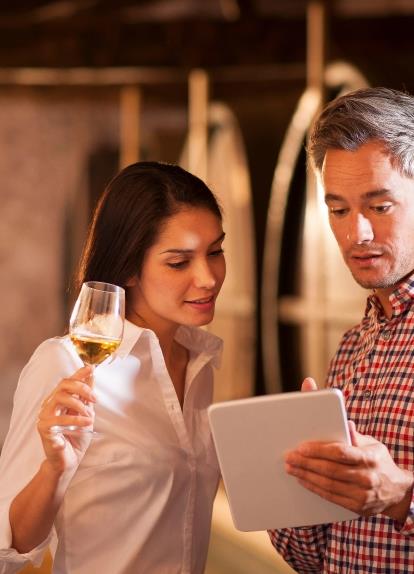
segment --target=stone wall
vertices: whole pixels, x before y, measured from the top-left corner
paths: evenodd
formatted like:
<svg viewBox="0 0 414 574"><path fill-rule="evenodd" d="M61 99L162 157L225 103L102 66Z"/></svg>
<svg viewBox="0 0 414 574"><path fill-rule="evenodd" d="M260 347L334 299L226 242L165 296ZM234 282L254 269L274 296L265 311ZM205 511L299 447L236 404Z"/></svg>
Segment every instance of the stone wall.
<svg viewBox="0 0 414 574"><path fill-rule="evenodd" d="M63 333L67 320L67 292L71 263L77 258L87 222L90 157L100 149L117 147L118 143L118 111L117 92L106 89L54 88L3 88L0 92L0 286L0 335L2 343L0 347L0 446L8 427L13 395L20 371L38 344L46 338Z"/></svg>

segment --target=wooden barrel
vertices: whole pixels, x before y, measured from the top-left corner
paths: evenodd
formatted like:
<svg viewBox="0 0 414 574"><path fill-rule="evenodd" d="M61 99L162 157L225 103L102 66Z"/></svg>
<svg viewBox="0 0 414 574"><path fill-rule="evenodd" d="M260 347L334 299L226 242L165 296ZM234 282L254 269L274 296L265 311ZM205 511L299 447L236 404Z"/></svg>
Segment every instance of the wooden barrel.
<svg viewBox="0 0 414 574"><path fill-rule="evenodd" d="M261 303L262 347L265 385L268 392L279 392L283 390L297 390L304 376L313 376L322 387L329 361L344 330L358 322L363 312L366 294L354 281L345 266L327 221L326 209L320 193L308 194L309 186L316 184L306 170L306 139L311 124L321 105L320 91L309 88L303 93L286 133L279 155L272 184L266 228L263 264ZM343 61L328 65L325 75L328 99L332 99L338 95L367 85L366 81L355 68Z"/></svg>
<svg viewBox="0 0 414 574"><path fill-rule="evenodd" d="M222 365L216 377L215 400L223 400L254 395L255 346L256 318L255 312L256 290L255 240L250 182L244 146L237 119L229 107L221 103L211 103L208 108L207 177L207 182L216 195L223 210L223 221L226 234L225 247L227 266L227 276L217 303L214 321L207 327L225 341ZM184 148L180 163L185 168L188 164L188 141Z"/></svg>

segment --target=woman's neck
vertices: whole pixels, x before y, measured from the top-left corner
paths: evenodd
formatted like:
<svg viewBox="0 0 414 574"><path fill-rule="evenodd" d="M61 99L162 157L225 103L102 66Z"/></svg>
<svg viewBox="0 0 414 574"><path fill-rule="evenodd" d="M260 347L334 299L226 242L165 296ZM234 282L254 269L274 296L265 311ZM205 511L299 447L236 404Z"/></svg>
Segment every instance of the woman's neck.
<svg viewBox="0 0 414 574"><path fill-rule="evenodd" d="M128 320L140 327L152 330L158 338L163 355L167 363L171 360L175 344L174 338L179 325L170 323L166 324L159 321L155 325L155 321L150 321L138 313L133 308L128 310L127 315Z"/></svg>

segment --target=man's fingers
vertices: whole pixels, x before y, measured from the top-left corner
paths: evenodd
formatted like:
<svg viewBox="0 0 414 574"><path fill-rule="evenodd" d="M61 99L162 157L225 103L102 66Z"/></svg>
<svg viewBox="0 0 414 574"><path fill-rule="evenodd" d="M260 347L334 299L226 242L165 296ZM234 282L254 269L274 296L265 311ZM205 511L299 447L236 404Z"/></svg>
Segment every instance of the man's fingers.
<svg viewBox="0 0 414 574"><path fill-rule="evenodd" d="M305 479L318 484L326 490L331 491L341 491L345 494L350 485L358 485L358 489L371 489L376 487L378 482L377 476L373 469L368 469L364 467L339 464L319 459L303 459L296 463L286 460L286 471L295 477Z"/></svg>
<svg viewBox="0 0 414 574"><path fill-rule="evenodd" d="M371 506L367 500L365 503L351 497L348 488L348 492L339 493L325 490L316 484L302 479L298 479L299 484L308 490L333 503L343 507L356 513L364 516L368 516L372 513L370 510Z"/></svg>
<svg viewBox="0 0 414 574"><path fill-rule="evenodd" d="M336 462L343 464L349 464L351 465L360 464L363 459L363 452L359 449L341 442L324 443L311 441L300 444L295 451L299 456L307 458L313 458Z"/></svg>
<svg viewBox="0 0 414 574"><path fill-rule="evenodd" d="M314 379L310 377L308 377L304 379L304 380L301 387L302 392L316 391L318 388L316 383Z"/></svg>
<svg viewBox="0 0 414 574"><path fill-rule="evenodd" d="M299 465L304 464L304 460L317 460L328 461L342 465L357 466L371 466L374 461L372 452L368 449L363 449L345 444L341 442L333 443L312 442L301 443L295 450L286 453L285 460L294 464Z"/></svg>
<svg viewBox="0 0 414 574"><path fill-rule="evenodd" d="M350 420L348 420L348 426L351 440L351 444L354 446L357 446L358 444L358 439L357 435L358 435L356 428L356 426L354 422Z"/></svg>

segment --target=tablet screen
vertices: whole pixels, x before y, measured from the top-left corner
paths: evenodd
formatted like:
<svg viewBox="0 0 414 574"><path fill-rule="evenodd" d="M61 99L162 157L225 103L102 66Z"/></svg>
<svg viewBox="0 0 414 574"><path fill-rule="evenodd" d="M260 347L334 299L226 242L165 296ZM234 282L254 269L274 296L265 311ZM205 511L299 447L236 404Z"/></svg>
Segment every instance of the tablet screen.
<svg viewBox="0 0 414 574"><path fill-rule="evenodd" d="M240 530L247 531L310 525L348 520L359 516L352 512L325 500L301 486L294 477L287 474L284 468L284 454L302 442L312 440L350 442L348 426L342 393L336 389L308 392L292 392L217 403L210 406L208 411L213 437L234 524Z"/></svg>

